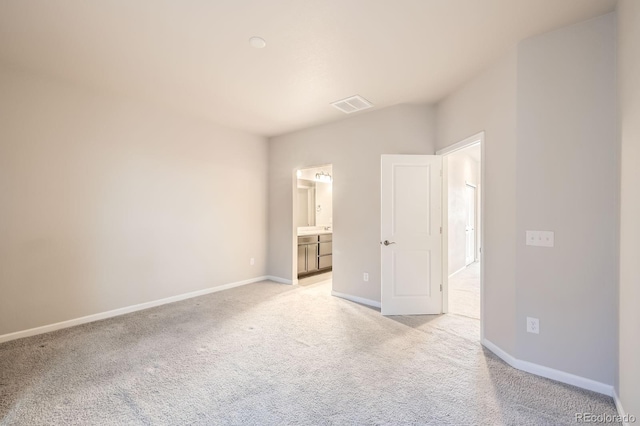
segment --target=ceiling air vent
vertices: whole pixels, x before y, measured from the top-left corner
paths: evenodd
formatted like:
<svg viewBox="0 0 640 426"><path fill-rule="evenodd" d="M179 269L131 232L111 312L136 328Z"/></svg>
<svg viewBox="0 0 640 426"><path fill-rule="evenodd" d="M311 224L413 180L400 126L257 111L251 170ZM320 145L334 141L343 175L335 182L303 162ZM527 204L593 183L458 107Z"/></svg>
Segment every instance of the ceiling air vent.
<svg viewBox="0 0 640 426"><path fill-rule="evenodd" d="M370 102L358 95L354 95L354 96L341 100L331 103L332 106L345 113L348 114L370 108L374 105Z"/></svg>

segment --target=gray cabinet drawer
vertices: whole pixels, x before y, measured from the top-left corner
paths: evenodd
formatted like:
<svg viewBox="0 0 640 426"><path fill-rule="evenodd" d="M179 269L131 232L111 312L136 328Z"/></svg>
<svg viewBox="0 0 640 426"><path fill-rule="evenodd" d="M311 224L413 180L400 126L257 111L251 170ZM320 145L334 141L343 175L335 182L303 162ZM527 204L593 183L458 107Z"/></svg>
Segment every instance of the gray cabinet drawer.
<svg viewBox="0 0 640 426"><path fill-rule="evenodd" d="M320 247L319 252L320 256L333 254L332 253L332 242L320 242L319 245Z"/></svg>
<svg viewBox="0 0 640 426"><path fill-rule="evenodd" d="M328 242L332 241L332 234L322 234L324 235L319 235L319 241L322 242Z"/></svg>
<svg viewBox="0 0 640 426"><path fill-rule="evenodd" d="M318 235L311 235L309 236L298 236L298 244L306 244L311 243L318 242Z"/></svg>
<svg viewBox="0 0 640 426"><path fill-rule="evenodd" d="M323 269L332 267L332 256L330 255L326 256L321 256L317 259L319 259L319 269Z"/></svg>

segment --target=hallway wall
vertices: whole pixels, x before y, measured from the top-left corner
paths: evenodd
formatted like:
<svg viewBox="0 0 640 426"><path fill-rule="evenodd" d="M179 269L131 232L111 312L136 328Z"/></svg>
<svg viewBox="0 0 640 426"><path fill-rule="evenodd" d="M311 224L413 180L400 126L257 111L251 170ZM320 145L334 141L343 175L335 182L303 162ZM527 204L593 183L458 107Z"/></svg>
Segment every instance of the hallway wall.
<svg viewBox="0 0 640 426"><path fill-rule="evenodd" d="M447 156L448 192L448 262L449 266L448 273L450 275L460 270L466 266L466 231L468 219L467 196L467 182L476 186L476 223L475 227L476 237L476 258L478 253L478 249L481 244L480 234L480 164L468 154L466 149Z"/></svg>

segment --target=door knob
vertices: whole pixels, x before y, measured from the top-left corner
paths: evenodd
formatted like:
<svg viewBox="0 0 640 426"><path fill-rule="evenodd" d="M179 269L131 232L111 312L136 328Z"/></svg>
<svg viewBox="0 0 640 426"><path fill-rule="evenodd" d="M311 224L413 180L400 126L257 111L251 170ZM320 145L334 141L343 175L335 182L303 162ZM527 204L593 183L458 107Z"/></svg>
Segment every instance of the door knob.
<svg viewBox="0 0 640 426"><path fill-rule="evenodd" d="M386 240L382 243L386 246L393 244L397 244L394 242L390 242L387 240Z"/></svg>

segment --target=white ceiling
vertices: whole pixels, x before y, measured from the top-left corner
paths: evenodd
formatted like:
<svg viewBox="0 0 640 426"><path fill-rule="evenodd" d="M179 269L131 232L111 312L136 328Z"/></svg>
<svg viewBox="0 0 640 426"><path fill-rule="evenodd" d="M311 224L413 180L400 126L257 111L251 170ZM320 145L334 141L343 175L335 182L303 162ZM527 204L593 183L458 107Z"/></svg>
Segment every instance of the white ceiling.
<svg viewBox="0 0 640 426"><path fill-rule="evenodd" d="M524 38L612 11L616 0L173 0L1 0L0 5L0 61L15 68L51 74L59 78L157 103L233 127L264 135L273 135L348 117L328 104L358 93L375 104L375 109L400 103L436 102L491 63ZM249 47L248 39L255 35L265 38L268 47L259 50Z"/></svg>

